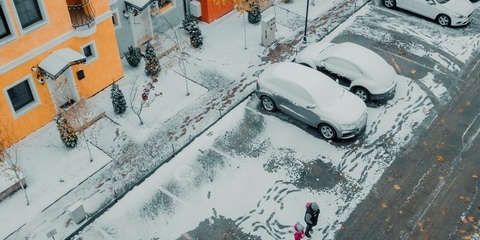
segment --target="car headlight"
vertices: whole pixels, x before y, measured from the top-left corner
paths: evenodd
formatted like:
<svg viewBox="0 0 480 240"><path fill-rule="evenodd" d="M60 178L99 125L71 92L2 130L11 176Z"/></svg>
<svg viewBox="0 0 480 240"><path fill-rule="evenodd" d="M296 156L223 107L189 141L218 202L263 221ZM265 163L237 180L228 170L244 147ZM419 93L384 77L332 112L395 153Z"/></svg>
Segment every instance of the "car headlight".
<svg viewBox="0 0 480 240"><path fill-rule="evenodd" d="M356 126L356 124L341 124L342 131L343 130L350 130L355 128Z"/></svg>
<svg viewBox="0 0 480 240"><path fill-rule="evenodd" d="M466 17L462 15L457 13L454 13L454 16L458 18L463 18Z"/></svg>

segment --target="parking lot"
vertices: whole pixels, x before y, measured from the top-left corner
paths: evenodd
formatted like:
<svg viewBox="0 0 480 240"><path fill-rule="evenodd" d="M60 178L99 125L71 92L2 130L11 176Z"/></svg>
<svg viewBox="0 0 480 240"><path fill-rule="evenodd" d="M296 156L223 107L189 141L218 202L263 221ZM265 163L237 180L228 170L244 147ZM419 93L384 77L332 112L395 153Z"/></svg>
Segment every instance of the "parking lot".
<svg viewBox="0 0 480 240"><path fill-rule="evenodd" d="M376 52L391 64L402 77L398 84L395 97L390 101L369 103L367 127L362 135L350 140L324 141L315 129L294 120L280 112L269 113L262 109L257 98L253 95L158 171L82 232L77 239L202 239L290 239L295 221L302 221L305 201L315 201L320 205L321 217L313 235L315 239L354 239L359 236L369 236L368 239L403 238L417 239L427 233L438 238L474 235L474 220L471 229L454 233L426 227L434 221L433 215L429 221L414 213L424 208L419 203L417 209L395 200L395 196L404 201L424 186L419 184L432 166L440 164L433 141L445 142L459 139L440 138L429 131L449 115L451 109L458 114L458 108L453 104L462 104L467 119L479 113L468 110L478 105L470 92L471 106L461 97L477 83L478 70L476 64L480 38L478 13L470 26L459 28L443 28L428 20L400 11L369 5L324 40L336 42L352 41ZM423 155L422 169L412 161L406 164L404 158L416 154L410 150L418 144L433 152ZM473 124L473 133L469 133L466 140L477 143L475 132L479 124ZM436 182L431 189L438 195L444 186L451 186L453 181L436 188ZM474 212L475 194L465 206ZM402 221L398 229L392 227L397 219ZM385 227L377 232L361 229L375 229L379 226ZM456 181L454 172L446 180ZM379 183L390 191L382 191L381 187L374 187ZM419 202L436 200L418 197ZM432 181L438 179L439 175L429 175ZM408 213L396 218L392 213ZM429 133L436 138L423 140ZM401 170L404 175L394 173L395 169ZM460 216L455 216L459 223L463 224ZM426 184L425 197L430 195ZM472 191L479 189L476 182ZM375 211L384 211L381 216ZM466 175L471 181L471 173Z"/></svg>

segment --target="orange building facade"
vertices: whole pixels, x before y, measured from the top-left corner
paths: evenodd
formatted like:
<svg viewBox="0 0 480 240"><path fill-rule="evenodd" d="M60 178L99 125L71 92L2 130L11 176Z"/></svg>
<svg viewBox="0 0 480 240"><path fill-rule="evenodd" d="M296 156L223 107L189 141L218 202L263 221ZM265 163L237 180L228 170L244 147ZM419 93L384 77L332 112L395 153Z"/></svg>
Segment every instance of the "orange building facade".
<svg viewBox="0 0 480 240"><path fill-rule="evenodd" d="M124 76L115 36L112 15L109 8L109 1L101 0L0 0L0 90L0 121L6 127L14 132L15 142L23 138L52 120L55 115L63 108L84 98L90 97Z"/></svg>
<svg viewBox="0 0 480 240"><path fill-rule="evenodd" d="M199 3L200 1L201 6L201 10L202 14L198 19L207 23L211 23L212 22L234 9L234 5L231 1L227 1L227 3L218 5L212 0L198 0Z"/></svg>

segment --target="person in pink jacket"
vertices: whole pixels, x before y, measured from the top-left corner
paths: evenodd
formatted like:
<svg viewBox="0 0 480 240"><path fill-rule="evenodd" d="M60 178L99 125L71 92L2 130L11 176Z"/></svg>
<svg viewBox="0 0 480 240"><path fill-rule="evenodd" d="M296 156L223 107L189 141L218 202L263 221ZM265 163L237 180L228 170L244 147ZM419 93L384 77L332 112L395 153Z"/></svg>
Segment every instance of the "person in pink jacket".
<svg viewBox="0 0 480 240"><path fill-rule="evenodd" d="M294 235L294 239L297 240L301 240L304 236L304 229L303 225L301 225L298 221L294 226L295 231Z"/></svg>

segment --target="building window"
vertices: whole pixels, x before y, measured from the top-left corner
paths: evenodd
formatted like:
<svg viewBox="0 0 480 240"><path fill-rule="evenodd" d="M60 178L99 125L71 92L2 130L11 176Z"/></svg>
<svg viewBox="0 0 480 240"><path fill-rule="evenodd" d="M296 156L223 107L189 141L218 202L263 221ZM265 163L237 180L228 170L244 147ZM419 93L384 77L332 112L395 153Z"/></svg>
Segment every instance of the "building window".
<svg viewBox="0 0 480 240"><path fill-rule="evenodd" d="M159 10L160 9L164 9L162 8L168 7L172 5L170 0L159 0L158 3Z"/></svg>
<svg viewBox="0 0 480 240"><path fill-rule="evenodd" d="M24 29L38 22L43 20L43 19L40 8L38 2L38 0L14 0L15 7L22 27Z"/></svg>
<svg viewBox="0 0 480 240"><path fill-rule="evenodd" d="M120 26L120 21L118 15L119 17L118 13L118 9L116 9L112 11L113 13L111 18L115 29L119 28Z"/></svg>
<svg viewBox="0 0 480 240"><path fill-rule="evenodd" d="M9 100L9 104L13 113L15 117L17 117L36 107L39 103L38 96L35 90L33 81L31 75L28 75L21 80L4 89L5 94L7 95L7 99Z"/></svg>
<svg viewBox="0 0 480 240"><path fill-rule="evenodd" d="M7 19L4 12L3 7L0 2L0 39L2 39L6 38L6 37L11 35L10 29L8 24Z"/></svg>
<svg viewBox="0 0 480 240"><path fill-rule="evenodd" d="M81 47L81 50L83 54L86 58L86 64L88 64L97 59L98 58L96 49L95 44L93 41L89 43L88 44Z"/></svg>
<svg viewBox="0 0 480 240"><path fill-rule="evenodd" d="M89 45L83 48L84 55L88 58L89 58L94 55L92 53L92 49L91 45Z"/></svg>

